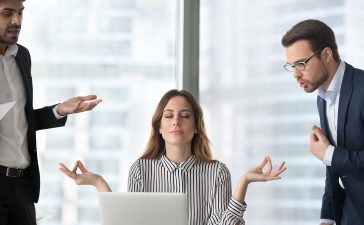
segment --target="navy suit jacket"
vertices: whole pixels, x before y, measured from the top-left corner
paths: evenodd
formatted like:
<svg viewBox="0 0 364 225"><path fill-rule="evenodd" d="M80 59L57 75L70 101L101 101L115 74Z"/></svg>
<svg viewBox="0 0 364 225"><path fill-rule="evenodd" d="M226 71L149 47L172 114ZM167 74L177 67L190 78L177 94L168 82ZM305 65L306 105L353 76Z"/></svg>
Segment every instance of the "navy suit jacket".
<svg viewBox="0 0 364 225"><path fill-rule="evenodd" d="M25 89L27 102L26 100L25 111L28 126L27 137L28 145L28 149L31 159L31 163L29 167L29 178L32 184L33 201L37 203L39 198L40 184L40 176L37 157L36 142L36 131L42 129L64 126L67 118L65 117L59 120L55 118L52 108L55 106L49 106L39 109L33 110L33 92L31 72L31 60L29 51L24 47L18 44L18 50L17 54L15 58L17 64L20 70Z"/></svg>
<svg viewBox="0 0 364 225"><path fill-rule="evenodd" d="M345 197L350 198L361 220L361 224L364 224L364 71L355 68L347 63L345 70L341 87L338 112L337 139L337 145L335 148L331 166L326 166L326 174L325 191L323 198L321 213L321 218L330 219L335 220L337 225L341 225L342 208ZM317 102L320 118L321 127L333 146L335 146L332 141L329 134L329 130L326 118L326 103L322 98L318 97ZM339 176L345 188L345 192L339 185Z"/></svg>

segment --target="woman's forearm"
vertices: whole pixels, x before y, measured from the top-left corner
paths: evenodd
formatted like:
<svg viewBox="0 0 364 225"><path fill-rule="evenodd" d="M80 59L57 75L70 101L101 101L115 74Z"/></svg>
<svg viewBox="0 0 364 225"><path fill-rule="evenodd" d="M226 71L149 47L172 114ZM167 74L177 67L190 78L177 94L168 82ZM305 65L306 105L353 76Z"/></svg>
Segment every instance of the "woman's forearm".
<svg viewBox="0 0 364 225"><path fill-rule="evenodd" d="M248 181L245 175L243 175L240 179L238 183L235 191L232 196L234 199L242 203L244 203L248 187L249 182Z"/></svg>
<svg viewBox="0 0 364 225"><path fill-rule="evenodd" d="M103 177L99 175L94 185L96 188L98 192L112 192L112 191L108 184L103 178Z"/></svg>

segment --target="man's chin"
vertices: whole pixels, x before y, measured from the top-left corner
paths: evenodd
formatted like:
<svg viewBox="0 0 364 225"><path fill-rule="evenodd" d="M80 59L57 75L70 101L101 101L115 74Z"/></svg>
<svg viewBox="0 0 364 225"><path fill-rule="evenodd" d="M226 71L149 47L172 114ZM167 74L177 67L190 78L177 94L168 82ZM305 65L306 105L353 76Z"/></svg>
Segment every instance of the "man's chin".
<svg viewBox="0 0 364 225"><path fill-rule="evenodd" d="M9 39L9 44L16 44L18 41L18 37L14 38L16 37Z"/></svg>
<svg viewBox="0 0 364 225"><path fill-rule="evenodd" d="M18 41L18 37L12 37L14 38L9 38L3 39L5 38L0 38L0 42L1 44L12 45L17 43Z"/></svg>
<svg viewBox="0 0 364 225"><path fill-rule="evenodd" d="M307 93L311 93L315 91L317 89L311 88L304 88L304 91Z"/></svg>
<svg viewBox="0 0 364 225"><path fill-rule="evenodd" d="M311 93L315 91L319 88L319 86L315 84L310 82L307 82L300 87L307 93Z"/></svg>

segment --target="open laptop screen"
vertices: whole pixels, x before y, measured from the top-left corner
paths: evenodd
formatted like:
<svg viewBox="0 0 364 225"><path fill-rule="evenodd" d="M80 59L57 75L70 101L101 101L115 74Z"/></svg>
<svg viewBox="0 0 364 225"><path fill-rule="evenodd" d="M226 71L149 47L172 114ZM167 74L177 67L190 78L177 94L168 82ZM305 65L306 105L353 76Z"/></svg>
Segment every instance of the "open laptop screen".
<svg viewBox="0 0 364 225"><path fill-rule="evenodd" d="M158 193L136 192L101 192L97 195L99 196L101 225L188 225L188 208L186 195L182 193Z"/></svg>

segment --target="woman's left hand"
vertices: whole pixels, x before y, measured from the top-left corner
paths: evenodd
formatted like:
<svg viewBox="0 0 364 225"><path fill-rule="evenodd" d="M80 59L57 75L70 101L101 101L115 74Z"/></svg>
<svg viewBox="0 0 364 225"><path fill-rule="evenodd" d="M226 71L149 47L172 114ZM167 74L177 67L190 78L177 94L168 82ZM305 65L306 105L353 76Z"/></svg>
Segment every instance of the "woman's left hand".
<svg viewBox="0 0 364 225"><path fill-rule="evenodd" d="M277 168L273 170L273 168L271 160L269 156L266 156L259 165L253 168L252 168L242 175L238 183L236 190L233 195L233 198L242 203L245 201L245 198L247 191L249 183L256 182L262 182L280 179L280 174L284 172L286 170L285 163L284 161L280 163L278 167ZM265 166L269 167L264 171Z"/></svg>
<svg viewBox="0 0 364 225"><path fill-rule="evenodd" d="M285 163L284 161L280 163L278 167L277 168L273 170L273 168L271 160L269 156L266 156L259 165L249 170L243 175L247 183L256 182L261 182L274 180L281 179L280 174L284 172L286 170ZM268 168L264 171L265 166L266 167Z"/></svg>

